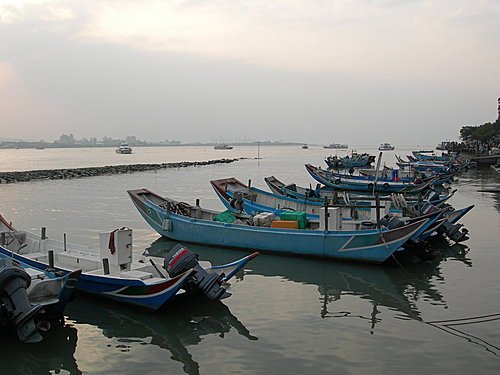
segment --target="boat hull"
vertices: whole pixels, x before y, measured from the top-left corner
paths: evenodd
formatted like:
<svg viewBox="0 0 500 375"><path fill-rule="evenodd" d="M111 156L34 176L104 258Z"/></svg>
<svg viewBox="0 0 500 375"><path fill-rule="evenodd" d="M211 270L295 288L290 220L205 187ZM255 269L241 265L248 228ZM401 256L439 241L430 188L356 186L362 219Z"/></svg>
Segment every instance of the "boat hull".
<svg viewBox="0 0 500 375"><path fill-rule="evenodd" d="M322 231L257 227L203 220L172 213L149 200L141 196L149 192L145 189L128 192L140 213L149 225L161 235L177 241L198 243L207 245L256 250L281 254L288 254L373 263L381 263L388 259L396 251L427 221L423 220L402 228L390 231L386 229L357 231Z"/></svg>
<svg viewBox="0 0 500 375"><path fill-rule="evenodd" d="M135 279L126 279L117 277L93 275L86 273L82 273L76 286L77 289L90 294L99 295L116 301L135 305L147 308L151 310L157 310L178 293L190 275L190 271L174 278L148 285L141 280ZM49 267L47 263L32 259L19 254L14 253L4 247L0 247L0 253L20 261L34 268L43 270ZM55 267L56 270L68 274L73 271L63 268Z"/></svg>
<svg viewBox="0 0 500 375"><path fill-rule="evenodd" d="M322 184L337 190L351 191L355 191L367 193L380 193L384 194L397 193L417 193L425 189L430 183L420 185L416 185L412 183L403 183L387 181L378 182L376 181L364 181L351 179L339 178L332 175L328 172L317 168L306 163L306 169L311 176L317 181Z"/></svg>

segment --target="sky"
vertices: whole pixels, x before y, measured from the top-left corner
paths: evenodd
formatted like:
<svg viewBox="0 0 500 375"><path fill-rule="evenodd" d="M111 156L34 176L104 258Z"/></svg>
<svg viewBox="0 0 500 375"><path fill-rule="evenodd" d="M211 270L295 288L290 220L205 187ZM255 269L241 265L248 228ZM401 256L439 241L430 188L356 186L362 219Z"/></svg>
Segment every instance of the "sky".
<svg viewBox="0 0 500 375"><path fill-rule="evenodd" d="M123 139L132 135L147 141L178 140L184 142L267 140L324 144L337 143L377 145L383 142L405 145L428 144L457 139L463 125L480 125L497 119L497 99L500 95L500 0L305 0L70 0L0 0L0 138L55 141L62 134L73 134L75 138L108 137Z"/></svg>

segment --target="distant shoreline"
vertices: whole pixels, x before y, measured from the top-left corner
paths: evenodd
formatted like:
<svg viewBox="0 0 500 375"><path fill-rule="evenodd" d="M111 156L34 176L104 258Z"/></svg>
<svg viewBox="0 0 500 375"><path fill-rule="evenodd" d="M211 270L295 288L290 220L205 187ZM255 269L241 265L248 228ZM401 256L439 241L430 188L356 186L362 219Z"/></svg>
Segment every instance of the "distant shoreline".
<svg viewBox="0 0 500 375"><path fill-rule="evenodd" d="M89 144L69 145L49 143L37 142L0 142L0 149L46 149L91 148L116 148L119 146L107 144L105 145L100 144L96 145ZM130 147L136 148L159 147L203 147L201 146L212 147L217 143L186 143L184 144L129 144ZM306 143L290 142L282 142L284 143L276 142L252 142L250 143L230 143L230 145L238 147L241 146L255 146L253 147L262 146L300 146Z"/></svg>
<svg viewBox="0 0 500 375"><path fill-rule="evenodd" d="M201 166L217 164L226 164L235 162L246 158L237 158L233 159L218 159L206 161L184 162L178 162L154 164L139 164L121 165L98 167L68 168L63 169L41 170L20 171L8 172L0 172L0 184L5 184L21 182L27 182L35 180L55 180L79 178L128 173L140 172L173 168L181 168L195 166Z"/></svg>

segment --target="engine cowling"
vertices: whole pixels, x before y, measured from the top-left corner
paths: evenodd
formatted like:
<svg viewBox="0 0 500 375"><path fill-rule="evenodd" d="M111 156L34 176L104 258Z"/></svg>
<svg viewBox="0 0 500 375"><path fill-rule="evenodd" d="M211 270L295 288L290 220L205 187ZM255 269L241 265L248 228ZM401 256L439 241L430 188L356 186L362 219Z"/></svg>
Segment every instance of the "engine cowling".
<svg viewBox="0 0 500 375"><path fill-rule="evenodd" d="M211 300L218 300L222 298L226 291L227 290L223 287L224 275L225 274L209 273L201 267L198 261L198 255L192 252L183 246L178 244L168 253L164 261L164 266L170 277L175 277L193 268L194 271L186 289L191 292L198 291L202 293Z"/></svg>
<svg viewBox="0 0 500 375"><path fill-rule="evenodd" d="M31 283L31 279L21 266L10 259L0 259L0 302L3 314L3 320L16 329L19 338L22 342L31 343L35 343L41 341L42 337L38 331L34 319L35 316L41 308L41 305L32 305L29 300L26 290Z"/></svg>

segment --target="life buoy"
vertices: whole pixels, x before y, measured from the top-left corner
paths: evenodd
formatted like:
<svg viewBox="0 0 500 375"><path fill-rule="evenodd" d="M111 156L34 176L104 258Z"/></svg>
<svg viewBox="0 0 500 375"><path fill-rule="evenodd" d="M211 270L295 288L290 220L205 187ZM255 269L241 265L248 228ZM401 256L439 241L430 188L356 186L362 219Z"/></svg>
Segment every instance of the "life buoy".
<svg viewBox="0 0 500 375"><path fill-rule="evenodd" d="M383 188L386 189L388 189L390 185L386 182L386 183L383 184Z"/></svg>
<svg viewBox="0 0 500 375"><path fill-rule="evenodd" d="M338 178L334 180L334 183L338 185L339 183L340 185L341 180Z"/></svg>

